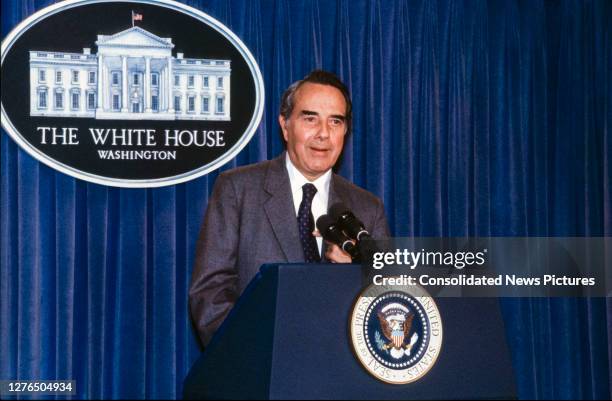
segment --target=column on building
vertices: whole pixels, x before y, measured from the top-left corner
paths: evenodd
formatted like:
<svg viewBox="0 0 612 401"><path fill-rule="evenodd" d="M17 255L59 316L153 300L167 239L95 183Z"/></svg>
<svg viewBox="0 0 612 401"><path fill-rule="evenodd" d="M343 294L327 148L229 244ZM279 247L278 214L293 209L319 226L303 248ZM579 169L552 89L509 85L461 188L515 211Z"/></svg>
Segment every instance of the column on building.
<svg viewBox="0 0 612 401"><path fill-rule="evenodd" d="M165 96L166 90L165 88L166 84L166 68L162 66L160 70L159 79L159 111L161 112L165 112L166 108L166 94Z"/></svg>
<svg viewBox="0 0 612 401"><path fill-rule="evenodd" d="M110 93L110 83L111 77L109 77L109 69L107 64L109 60L105 59L105 61L102 65L102 91L104 92L103 99L102 107L104 111L108 111L111 107L112 97Z"/></svg>
<svg viewBox="0 0 612 401"><path fill-rule="evenodd" d="M171 105L169 101L169 93L171 89L169 85L169 70L167 65L165 66L164 85L164 103L165 107L164 110L167 114L168 113L171 107Z"/></svg>
<svg viewBox="0 0 612 401"><path fill-rule="evenodd" d="M108 86L106 80L106 70L105 65L109 60L105 57L100 64L98 80L99 84L99 88L97 96L98 96L98 100L99 108L103 111L107 111L108 108L107 105L109 94L107 88ZM99 57L103 57L100 54Z"/></svg>
<svg viewBox="0 0 612 401"><path fill-rule="evenodd" d="M145 68L144 91L144 104L143 104L145 112L148 113L152 112L151 105L151 57L147 56L145 59Z"/></svg>
<svg viewBox="0 0 612 401"><path fill-rule="evenodd" d="M174 105L172 97L173 80L172 65L172 58L171 56L167 58L167 87L168 91L167 95L168 107L168 111L169 113L173 113L175 112L174 107Z"/></svg>
<svg viewBox="0 0 612 401"><path fill-rule="evenodd" d="M121 112L129 112L128 107L128 81L127 60L127 56L121 56L122 64L122 107Z"/></svg>
<svg viewBox="0 0 612 401"><path fill-rule="evenodd" d="M102 55L98 55L98 60L97 83L97 94L96 98L97 104L97 110L100 111L104 108L103 83L102 79L103 77L103 68L104 64Z"/></svg>

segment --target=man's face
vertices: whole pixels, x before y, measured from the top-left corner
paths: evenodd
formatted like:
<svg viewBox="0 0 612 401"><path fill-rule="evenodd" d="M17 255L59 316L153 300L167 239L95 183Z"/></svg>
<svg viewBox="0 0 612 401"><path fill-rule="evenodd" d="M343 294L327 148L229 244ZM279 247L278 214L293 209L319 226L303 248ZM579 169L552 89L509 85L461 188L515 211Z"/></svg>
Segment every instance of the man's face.
<svg viewBox="0 0 612 401"><path fill-rule="evenodd" d="M279 115L279 121L287 147L288 154L295 167L308 179L312 181L319 177L333 167L341 153L347 129L346 114L346 104L343 94L336 88L332 86L312 83L304 83L295 94L295 103L292 113L288 119Z"/></svg>

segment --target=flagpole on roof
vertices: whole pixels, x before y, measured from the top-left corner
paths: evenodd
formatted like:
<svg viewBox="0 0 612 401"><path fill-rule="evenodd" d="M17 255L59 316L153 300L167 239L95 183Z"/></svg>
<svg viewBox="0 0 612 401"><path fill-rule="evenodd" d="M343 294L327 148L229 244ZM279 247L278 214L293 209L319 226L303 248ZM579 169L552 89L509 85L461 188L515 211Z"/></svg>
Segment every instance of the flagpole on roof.
<svg viewBox="0 0 612 401"><path fill-rule="evenodd" d="M135 21L142 21L143 19L143 18L142 14L138 13L136 13L132 10L131 9L132 21L132 27L136 26L135 25Z"/></svg>

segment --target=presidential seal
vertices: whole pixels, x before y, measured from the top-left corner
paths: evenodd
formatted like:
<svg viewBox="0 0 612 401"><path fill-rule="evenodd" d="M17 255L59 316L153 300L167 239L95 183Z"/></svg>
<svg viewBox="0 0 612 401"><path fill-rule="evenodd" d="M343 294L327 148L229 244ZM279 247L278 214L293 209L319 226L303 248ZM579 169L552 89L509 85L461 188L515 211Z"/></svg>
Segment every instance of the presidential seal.
<svg viewBox="0 0 612 401"><path fill-rule="evenodd" d="M373 286L367 288L356 301L350 320L350 331L353 348L358 359L367 371L379 380L392 384L407 384L418 380L427 374L434 365L441 351L443 328L439 310L433 298L420 286Z"/></svg>

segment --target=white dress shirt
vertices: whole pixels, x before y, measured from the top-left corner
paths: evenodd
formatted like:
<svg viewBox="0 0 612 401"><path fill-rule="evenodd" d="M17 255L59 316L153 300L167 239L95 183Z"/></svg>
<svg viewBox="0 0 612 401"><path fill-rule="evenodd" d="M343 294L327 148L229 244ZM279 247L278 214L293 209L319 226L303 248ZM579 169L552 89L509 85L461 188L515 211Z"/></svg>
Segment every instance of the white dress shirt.
<svg viewBox="0 0 612 401"><path fill-rule="evenodd" d="M302 186L307 183L315 185L317 191L313 199L311 207L311 211L313 215L315 224L319 217L327 213L329 194L329 189L332 173L331 169L329 170L320 177L313 181L309 181L293 164L288 154L286 154L286 166L289 176L296 218L298 214L300 205L302 201L303 195ZM323 240L321 237L316 237L319 253L321 256Z"/></svg>

